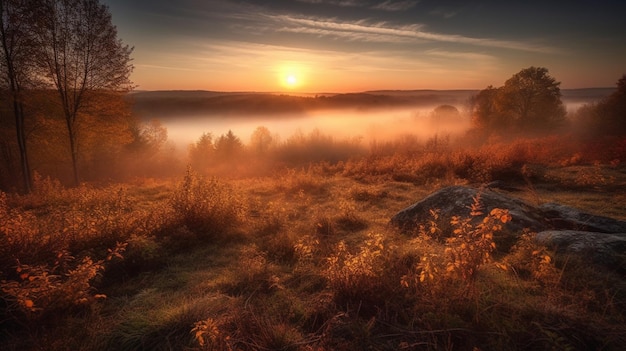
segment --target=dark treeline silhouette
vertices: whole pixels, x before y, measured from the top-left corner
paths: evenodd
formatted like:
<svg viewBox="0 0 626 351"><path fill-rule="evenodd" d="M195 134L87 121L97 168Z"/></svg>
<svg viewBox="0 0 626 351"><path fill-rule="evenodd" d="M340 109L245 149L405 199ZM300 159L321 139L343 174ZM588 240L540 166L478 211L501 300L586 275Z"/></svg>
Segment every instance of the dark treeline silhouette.
<svg viewBox="0 0 626 351"><path fill-rule="evenodd" d="M471 90L445 91L420 90L422 91L382 91L358 93L330 94L308 94L299 96L265 93L231 93L204 91L157 91L135 92L130 97L133 103L133 111L139 115L161 117L181 115L203 115L212 114L241 116L265 114L270 115L295 114L313 110L343 109L374 110L409 107L425 107L437 104L459 104L465 101L477 91Z"/></svg>
<svg viewBox="0 0 626 351"><path fill-rule="evenodd" d="M576 122L580 125L579 133L592 137L606 136L613 137L622 137L626 135L626 73L617 81L617 90L607 97L596 103L588 104L584 105L577 113L575 117Z"/></svg>

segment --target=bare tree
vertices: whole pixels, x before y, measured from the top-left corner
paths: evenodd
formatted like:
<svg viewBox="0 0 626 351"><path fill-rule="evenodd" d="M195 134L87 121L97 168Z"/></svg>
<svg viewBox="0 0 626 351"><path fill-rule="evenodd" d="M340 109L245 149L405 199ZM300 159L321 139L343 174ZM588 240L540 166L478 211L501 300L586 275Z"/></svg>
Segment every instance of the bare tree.
<svg viewBox="0 0 626 351"><path fill-rule="evenodd" d="M26 192L31 192L32 180L26 142L24 100L24 87L33 76L32 67L32 28L28 18L34 2L26 0L0 0L0 68L2 76L3 88L5 88L13 111L17 141L19 152L23 186Z"/></svg>
<svg viewBox="0 0 626 351"><path fill-rule="evenodd" d="M100 4L98 0L39 0L43 3L34 14L39 52L37 57L44 76L57 90L63 111L67 128L75 183L79 184L78 157L79 153L77 121L81 118L81 114L89 105L92 97L102 91L123 91L133 89L129 78L133 68L130 56L132 49L117 38L117 29L112 23L111 16L107 6Z"/></svg>

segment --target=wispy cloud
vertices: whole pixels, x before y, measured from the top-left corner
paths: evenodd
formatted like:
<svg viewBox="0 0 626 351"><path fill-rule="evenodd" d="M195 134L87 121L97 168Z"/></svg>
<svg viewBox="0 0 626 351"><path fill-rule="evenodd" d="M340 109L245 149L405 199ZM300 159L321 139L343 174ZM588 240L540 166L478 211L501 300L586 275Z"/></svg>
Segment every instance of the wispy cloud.
<svg viewBox="0 0 626 351"><path fill-rule="evenodd" d="M387 0L372 7L374 9L394 12L397 11L405 11L415 6L419 1L413 0L394 1L390 0Z"/></svg>
<svg viewBox="0 0 626 351"><path fill-rule="evenodd" d="M304 33L346 39L344 40L371 42L393 42L397 43L417 41L427 41L451 43L525 51L530 52L553 53L555 49L531 43L487 38L477 38L454 34L448 34L425 31L425 26L418 24L396 26L383 22L371 23L365 20L352 22L329 19L297 17L286 15L269 16L278 26L277 31L299 33Z"/></svg>
<svg viewBox="0 0 626 351"><path fill-rule="evenodd" d="M363 2L358 0L295 0L302 3L319 4L329 4L344 7L359 7L364 6Z"/></svg>

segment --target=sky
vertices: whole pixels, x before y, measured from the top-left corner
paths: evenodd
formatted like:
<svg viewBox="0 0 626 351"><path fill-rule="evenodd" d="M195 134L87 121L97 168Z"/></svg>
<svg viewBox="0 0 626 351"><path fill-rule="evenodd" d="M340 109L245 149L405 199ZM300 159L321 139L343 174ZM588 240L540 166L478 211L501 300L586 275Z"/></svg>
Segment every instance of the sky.
<svg viewBox="0 0 626 351"><path fill-rule="evenodd" d="M483 89L489 85L500 86L515 73L530 66L546 67L563 88L612 87L626 71L626 0L568 1L545 0L513 1L494 0L474 1L420 0L102 0L109 8L120 39L134 48L132 79L138 90L195 90L317 93L328 92L358 92L374 90L452 89Z"/></svg>

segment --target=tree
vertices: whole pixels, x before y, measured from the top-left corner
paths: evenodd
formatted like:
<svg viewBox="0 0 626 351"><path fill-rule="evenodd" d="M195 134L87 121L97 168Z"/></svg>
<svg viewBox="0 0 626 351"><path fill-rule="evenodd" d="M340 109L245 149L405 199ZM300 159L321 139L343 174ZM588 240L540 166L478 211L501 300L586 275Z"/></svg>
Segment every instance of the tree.
<svg viewBox="0 0 626 351"><path fill-rule="evenodd" d="M133 68L130 56L132 49L117 38L117 31L111 20L108 8L97 0L41 0L42 4L34 13L38 51L36 55L44 76L54 87L58 93L67 129L75 184L79 183L78 161L79 147L78 142L77 123L85 109L96 95L104 91L126 91L133 88L129 78Z"/></svg>
<svg viewBox="0 0 626 351"><path fill-rule="evenodd" d="M495 89L491 86L479 93L473 100L473 120L476 127L497 129L501 130L508 129L518 129L524 131L551 131L562 125L565 121L566 111L561 100L560 83L548 74L548 69L541 67L529 67L518 72L505 82L504 86Z"/></svg>
<svg viewBox="0 0 626 351"><path fill-rule="evenodd" d="M150 157L158 153L164 146L168 139L168 132L166 127L157 119L153 119L146 123L136 124L130 127L133 140L128 146L128 150L139 153L143 157Z"/></svg>
<svg viewBox="0 0 626 351"><path fill-rule="evenodd" d="M250 141L250 148L259 155L263 155L267 153L273 142L273 138L268 128L263 126L258 126L255 130L251 136Z"/></svg>
<svg viewBox="0 0 626 351"><path fill-rule="evenodd" d="M604 128L602 128L606 134L620 136L626 136L626 75L624 75L617 81L617 90L599 104L598 109L598 115L602 117Z"/></svg>
<svg viewBox="0 0 626 351"><path fill-rule="evenodd" d="M455 106L445 104L437 106L431 113L430 116L430 124L437 130L441 127L462 123L463 119L459 111Z"/></svg>
<svg viewBox="0 0 626 351"><path fill-rule="evenodd" d="M31 25L28 20L28 14L32 9L33 2L26 0L0 0L0 42L1 46L0 57L0 66L4 85L6 86L15 122L15 128L20 159L20 166L24 191L31 192L32 180L26 142L25 119L24 88L33 77L31 69L33 53Z"/></svg>
<svg viewBox="0 0 626 351"><path fill-rule="evenodd" d="M243 145L240 139L230 130L226 134L219 137L215 143L215 151L217 156L222 160L232 160L240 155L243 150Z"/></svg>
<svg viewBox="0 0 626 351"><path fill-rule="evenodd" d="M597 103L582 106L577 112L577 120L581 127L581 132L593 136L626 136L626 73L617 81L617 89L609 96Z"/></svg>
<svg viewBox="0 0 626 351"><path fill-rule="evenodd" d="M211 159L215 152L215 147L213 142L213 138L212 134L207 132L208 133L203 133L199 139L196 143L190 145L189 150L189 156L191 165L196 169L203 171L206 171L210 165Z"/></svg>

